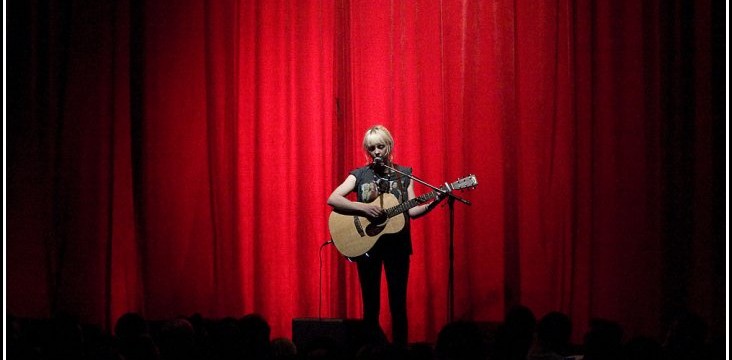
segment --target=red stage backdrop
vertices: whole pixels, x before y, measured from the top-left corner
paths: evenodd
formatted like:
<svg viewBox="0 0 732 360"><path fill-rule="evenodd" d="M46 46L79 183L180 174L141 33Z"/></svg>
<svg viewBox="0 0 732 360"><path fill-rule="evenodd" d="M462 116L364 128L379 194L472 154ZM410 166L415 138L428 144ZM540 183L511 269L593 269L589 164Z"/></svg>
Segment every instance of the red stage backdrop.
<svg viewBox="0 0 732 360"><path fill-rule="evenodd" d="M724 331L724 122L723 1L478 1L114 1L78 0L38 2L9 1L7 105L7 310L21 317L45 317L66 312L109 328L122 313L136 310L152 320L196 313L213 318L259 312L272 324L273 336L290 336L290 322L295 317L358 317L362 311L355 269L331 247L319 248L328 239L326 198L353 168L367 163L359 144L367 127L380 122L393 131L397 163L413 166L416 175L437 185L473 173L480 183L475 191L460 193L474 204L455 206L455 316L459 319L500 322L506 309L519 303L529 306L539 317L554 309L571 315L578 340L594 316L619 321L629 334L661 335L672 313L686 307L703 315L717 333ZM448 209L443 207L413 222L414 251L409 286L410 341L433 341L447 319ZM382 323L389 330L388 309L384 307ZM429 190L417 184L418 195Z"/></svg>

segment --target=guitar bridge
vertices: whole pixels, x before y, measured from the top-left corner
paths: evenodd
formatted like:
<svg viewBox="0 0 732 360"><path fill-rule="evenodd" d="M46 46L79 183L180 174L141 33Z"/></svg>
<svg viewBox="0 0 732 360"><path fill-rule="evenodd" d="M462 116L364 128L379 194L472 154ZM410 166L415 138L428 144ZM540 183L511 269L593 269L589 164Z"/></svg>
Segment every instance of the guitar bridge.
<svg viewBox="0 0 732 360"><path fill-rule="evenodd" d="M358 216L354 216L354 224L357 231L360 236L363 237L365 236L365 233Z"/></svg>

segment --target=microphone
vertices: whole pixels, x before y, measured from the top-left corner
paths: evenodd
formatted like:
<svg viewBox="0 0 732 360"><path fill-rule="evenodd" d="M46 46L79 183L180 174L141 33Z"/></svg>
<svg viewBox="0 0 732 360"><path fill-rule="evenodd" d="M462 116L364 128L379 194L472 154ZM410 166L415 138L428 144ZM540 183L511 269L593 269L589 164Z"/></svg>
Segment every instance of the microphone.
<svg viewBox="0 0 732 360"><path fill-rule="evenodd" d="M384 162L382 158L377 156L378 157L374 157L373 162L373 164L377 167L383 167L384 163Z"/></svg>

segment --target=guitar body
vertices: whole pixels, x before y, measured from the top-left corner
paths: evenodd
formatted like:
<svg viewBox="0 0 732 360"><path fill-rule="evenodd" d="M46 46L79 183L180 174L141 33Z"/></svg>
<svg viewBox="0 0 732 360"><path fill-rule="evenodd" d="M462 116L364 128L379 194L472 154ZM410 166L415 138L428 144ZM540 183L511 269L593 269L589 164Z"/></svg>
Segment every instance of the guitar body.
<svg viewBox="0 0 732 360"><path fill-rule="evenodd" d="M393 194L383 194L370 203L381 207L388 214L378 219L370 220L366 217L340 214L332 211L329 218L329 228L332 241L340 253L349 258L359 257L370 251L382 235L397 233L404 228L406 221L406 216L404 212L442 194L455 190L474 188L478 183L475 175L469 175L439 189L401 203Z"/></svg>
<svg viewBox="0 0 732 360"><path fill-rule="evenodd" d="M340 253L347 257L352 258L363 255L371 249L382 235L396 233L400 231L404 228L406 215L400 214L390 218L385 216L372 222L368 218L354 215L343 215L332 211L329 218L329 228L333 242ZM400 205L398 200L394 195L386 193L381 195L376 199L370 203L385 209Z"/></svg>

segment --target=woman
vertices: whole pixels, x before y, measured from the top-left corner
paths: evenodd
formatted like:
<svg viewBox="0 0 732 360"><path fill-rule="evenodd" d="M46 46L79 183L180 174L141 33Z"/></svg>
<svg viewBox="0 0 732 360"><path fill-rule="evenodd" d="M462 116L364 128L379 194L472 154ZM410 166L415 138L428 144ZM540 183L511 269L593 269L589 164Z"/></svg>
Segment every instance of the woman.
<svg viewBox="0 0 732 360"><path fill-rule="evenodd" d="M363 318L367 326L374 331L379 331L380 291L381 270L383 265L386 277L392 323L393 344L406 348L408 326L406 302L407 284L412 247L410 234L409 219L425 215L442 199L438 198L434 201L413 207L407 213L396 216L405 216L405 225L400 232L382 235L367 255L356 259L363 301ZM384 126L376 125L367 130L363 139L363 148L371 163L351 171L345 181L334 190L326 202L337 212L342 214L363 216L373 220L386 215L376 199L382 194L391 194L401 203L415 198L413 183L410 178L393 171L389 167L395 168L406 174L411 174L411 168L396 165L393 161L394 140L389 132ZM356 193L357 201L351 201L345 197L352 191Z"/></svg>

